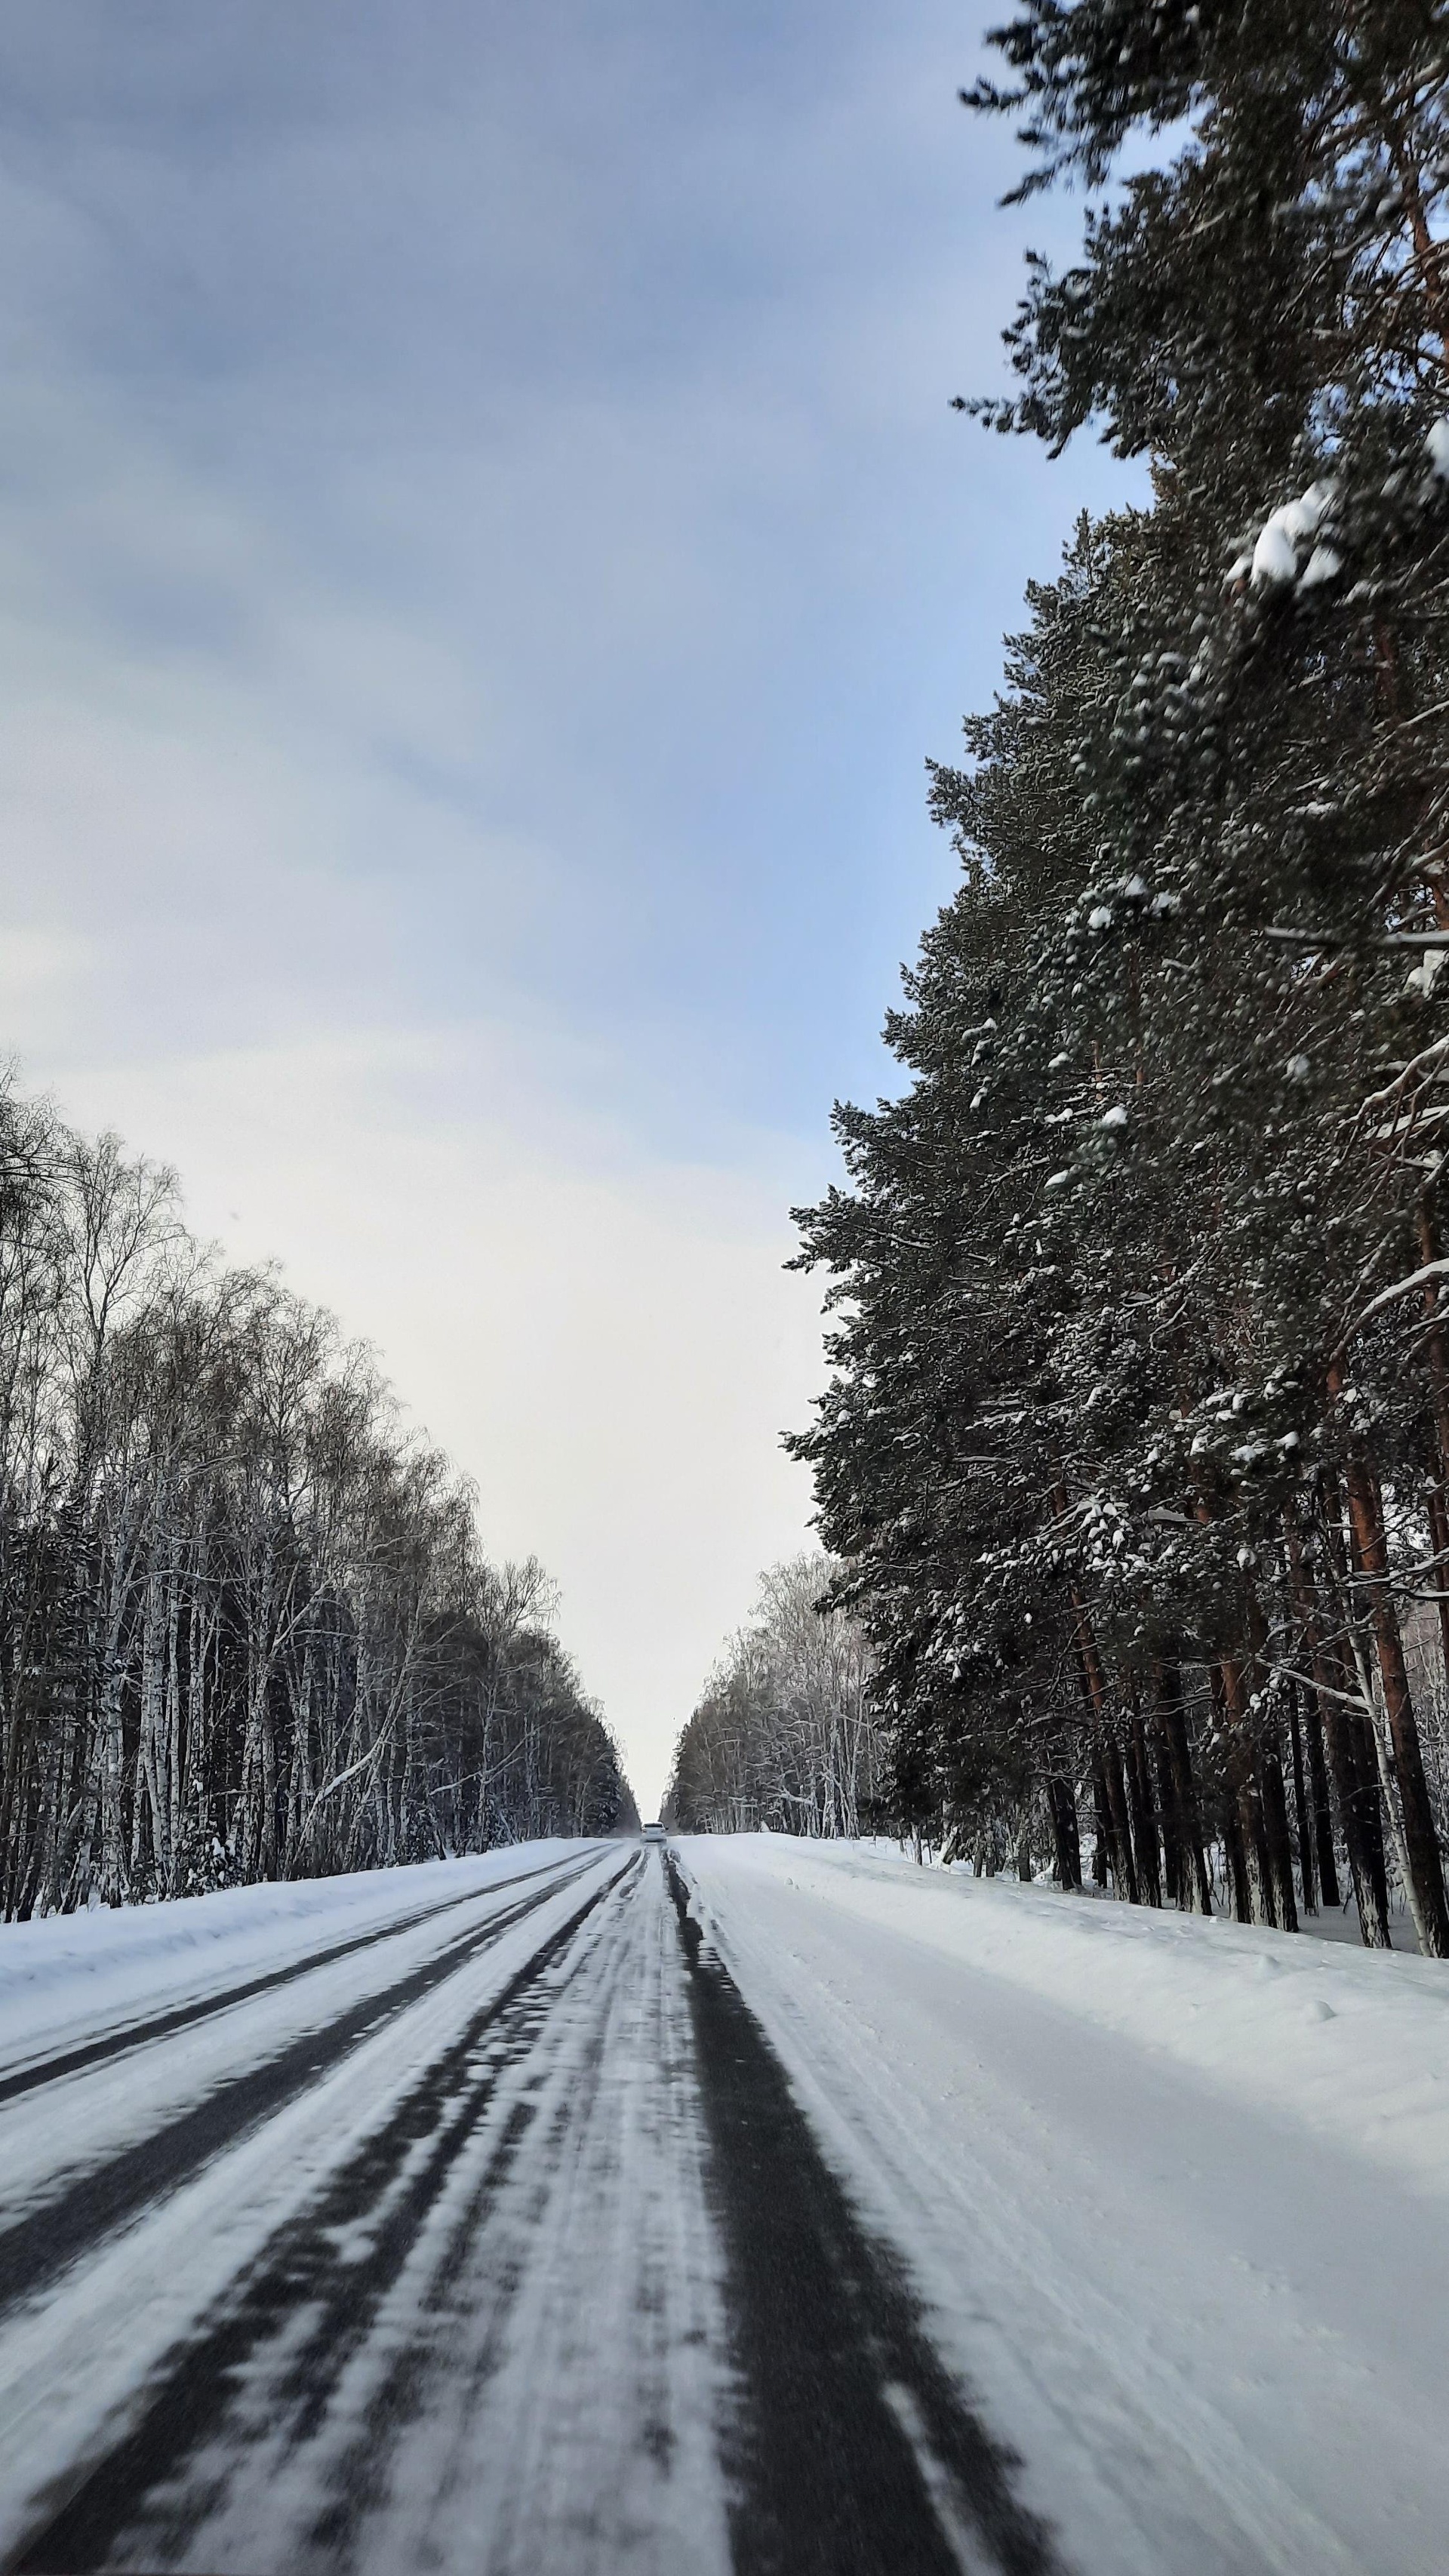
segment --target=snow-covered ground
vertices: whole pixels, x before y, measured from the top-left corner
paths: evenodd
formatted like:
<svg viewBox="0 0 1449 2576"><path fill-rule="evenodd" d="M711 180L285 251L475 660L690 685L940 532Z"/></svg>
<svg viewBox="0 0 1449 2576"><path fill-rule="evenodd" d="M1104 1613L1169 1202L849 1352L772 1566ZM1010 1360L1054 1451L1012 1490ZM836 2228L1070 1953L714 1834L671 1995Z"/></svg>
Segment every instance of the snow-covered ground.
<svg viewBox="0 0 1449 2576"><path fill-rule="evenodd" d="M449 1864L0 1931L0 2570L173 2567L207 2576L675 2576L782 2569L912 2576L1437 2576L1449 2561L1441 2315L1449 2272L1449 1972L1432 1965L916 1868L889 1849L750 1837L679 1841L677 1883L638 1845L555 1843Z"/></svg>
<svg viewBox="0 0 1449 2576"><path fill-rule="evenodd" d="M1449 2445L1445 2441L1444 2305L1449 2282L1449 1972L1437 1965L923 1869L878 1849L751 1836L681 1842L695 1910L775 2043L830 2153L873 2223L908 2254L941 2345L1024 2463L1024 2494L1055 2525L1069 2564L1107 2576L1226 2576L1267 2568L1305 2576L1427 2576L1449 2564Z"/></svg>

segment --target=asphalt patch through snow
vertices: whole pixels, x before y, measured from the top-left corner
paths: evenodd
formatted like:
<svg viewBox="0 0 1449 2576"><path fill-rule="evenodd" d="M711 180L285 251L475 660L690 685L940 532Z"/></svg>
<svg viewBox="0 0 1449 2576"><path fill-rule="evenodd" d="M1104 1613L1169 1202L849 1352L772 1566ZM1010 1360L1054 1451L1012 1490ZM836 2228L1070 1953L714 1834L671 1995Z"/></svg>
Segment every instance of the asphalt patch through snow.
<svg viewBox="0 0 1449 2576"><path fill-rule="evenodd" d="M322 2029L302 2035L267 2062L233 2079L157 2133L122 2152L0 2235L0 2310L35 2294L120 2225L197 2173L204 2165L306 2090L391 2019L427 1994L597 1862L596 1852L582 1863L563 1867L541 1888L495 1913L388 1988L369 1996Z"/></svg>
<svg viewBox="0 0 1449 2576"><path fill-rule="evenodd" d="M873 2238L823 2157L773 2046L689 1909L689 1892L671 1852L665 1860L686 1958L699 2081L709 2135L712 2204L727 2258L727 2305L741 2396L727 2451L732 2481L731 2542L736 2576L951 2576L994 2567L1009 2576L1062 2576L1048 2530L1013 2494L1014 2457L988 2435L927 2337L919 2303L893 2250Z"/></svg>
<svg viewBox="0 0 1449 2576"><path fill-rule="evenodd" d="M213 2499L187 2485L187 2465L223 2430L259 2366L268 2404L282 2410L294 2446L315 2429L351 2352L363 2341L498 2078L500 2059L474 2065L481 2043L497 2031L503 2060L526 2058L537 2026L536 1994L586 1918L622 1883L616 1876L588 1894L496 1998L476 2012L359 2151L331 2178L304 2220L287 2222L231 2291L210 2326L178 2347L154 2379L141 2418L114 2448L52 2500L52 2514L12 2564L19 2576L62 2570L74 2576L104 2567L140 2517L159 2524L163 2561L184 2553L188 2532ZM312 2538L324 2555L345 2558L350 2526L362 2491L326 2511ZM521 2143L524 2113L501 2139L484 2185L492 2188ZM339 2239L371 2219L374 2241L360 2262L339 2253ZM262 2357L286 2345L291 2320L305 2320L306 2331L274 2379ZM232 2465L246 2458L243 2432Z"/></svg>
<svg viewBox="0 0 1449 2576"><path fill-rule="evenodd" d="M423 1907L223 1991L171 2009L0 2077L0 2106L41 2086L156 2042L371 1947L400 1936L424 1923L559 1870L556 1860L490 1886L476 1888Z"/></svg>

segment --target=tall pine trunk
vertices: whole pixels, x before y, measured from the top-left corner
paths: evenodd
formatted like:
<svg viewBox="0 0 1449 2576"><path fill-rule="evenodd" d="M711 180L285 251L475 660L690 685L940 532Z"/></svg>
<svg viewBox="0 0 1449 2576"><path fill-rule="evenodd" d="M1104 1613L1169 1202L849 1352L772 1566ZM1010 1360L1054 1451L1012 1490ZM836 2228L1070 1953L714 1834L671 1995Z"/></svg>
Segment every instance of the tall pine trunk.
<svg viewBox="0 0 1449 2576"><path fill-rule="evenodd" d="M1318 1595L1298 1531L1290 1524L1287 1531L1290 1577L1329 1754L1363 1943L1372 1949L1391 1947L1380 1843L1373 1829L1377 1821L1377 1790L1364 1777L1352 1722L1353 1708L1347 1688L1348 1675L1329 1642Z"/></svg>
<svg viewBox="0 0 1449 2576"><path fill-rule="evenodd" d="M1184 1895L1178 1900L1191 1907L1195 1897L1197 1910L1207 1917L1213 1913L1211 1880L1206 1857L1198 1793L1184 1711L1180 1669L1176 1661L1165 1657L1158 1666L1159 1713L1171 1767L1183 1855Z"/></svg>
<svg viewBox="0 0 1449 2576"><path fill-rule="evenodd" d="M1318 1912L1314 1845L1296 1683L1290 1679L1286 1687L1289 1738L1303 1910L1309 1916Z"/></svg>
<svg viewBox="0 0 1449 2576"><path fill-rule="evenodd" d="M1361 1456L1351 1455L1344 1466L1344 1481L1356 1566L1368 1595L1395 1770L1406 1864L1424 1954L1449 1958L1449 1907L1398 1620L1392 1597L1389 1560L1380 1499L1369 1468ZM1341 1372L1335 1367L1329 1374L1330 1393L1341 1392Z"/></svg>
<svg viewBox="0 0 1449 2576"><path fill-rule="evenodd" d="M1242 1858L1242 1881L1235 1870L1238 1920L1258 1919L1273 1927L1277 1921L1273 1865L1269 1851L1243 1662L1232 1654L1222 1654L1218 1660L1222 1702L1227 1721L1229 1752L1229 1795L1234 1808Z"/></svg>
<svg viewBox="0 0 1449 2576"><path fill-rule="evenodd" d="M1091 1716L1097 1749L1097 1760L1104 1786L1116 1894L1134 1904L1141 1901L1134 1858L1127 1796L1120 1751L1113 1734L1107 1688L1090 1615L1079 1589L1073 1584L1071 1594L1078 1663L1085 1701Z"/></svg>

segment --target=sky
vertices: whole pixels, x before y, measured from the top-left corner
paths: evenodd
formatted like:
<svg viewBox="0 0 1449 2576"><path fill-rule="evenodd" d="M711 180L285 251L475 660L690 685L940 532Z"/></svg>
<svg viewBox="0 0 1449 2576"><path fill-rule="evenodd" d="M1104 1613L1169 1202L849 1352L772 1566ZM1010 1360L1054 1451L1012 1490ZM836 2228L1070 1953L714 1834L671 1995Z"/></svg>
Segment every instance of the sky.
<svg viewBox="0 0 1449 2576"><path fill-rule="evenodd" d="M953 887L953 856L924 813L924 759L954 756L962 714L989 701L1027 579L1050 576L1076 512L1133 496L1131 478L1091 443L1055 463L952 412L950 396L998 388L1025 243L1065 255L1081 219L1071 200L1001 211L1015 148L956 104L1000 0L594 0L227 0L8 0L0 56L0 1042L69 1115L178 1167L192 1224L237 1259L279 1258L291 1283L374 1343L406 1408L476 1482L489 1551L542 1557L560 1585L560 1631L615 1731L645 1814L655 1811L675 1737L765 1566L811 1542L809 1480L778 1446L823 1381L817 1286L789 1273L790 1211L832 1179L831 1100L874 1097L891 1077L877 1034L921 929Z"/></svg>

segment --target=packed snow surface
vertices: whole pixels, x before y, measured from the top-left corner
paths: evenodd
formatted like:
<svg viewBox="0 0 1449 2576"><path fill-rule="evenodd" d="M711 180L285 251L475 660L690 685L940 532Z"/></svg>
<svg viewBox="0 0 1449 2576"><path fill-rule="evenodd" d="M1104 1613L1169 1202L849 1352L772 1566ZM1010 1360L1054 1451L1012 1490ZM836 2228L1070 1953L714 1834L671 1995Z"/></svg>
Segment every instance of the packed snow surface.
<svg viewBox="0 0 1449 2576"><path fill-rule="evenodd" d="M0 2059L10 2067L30 2042L46 2054L94 2029L109 2029L213 1993L341 1942L434 1910L449 1898L474 1894L578 1850L569 1840L509 1846L482 1855L282 1884L241 1887L175 1903L84 1911L0 1928Z"/></svg>
<svg viewBox="0 0 1449 2576"><path fill-rule="evenodd" d="M1449 1972L1441 1965L915 1867L892 1850L746 1835L680 1843L699 1913L784 2058L825 2140L873 2223L908 2254L946 2351L1024 2462L1025 2495L1056 2525L1067 2564L1112 2576L1229 2576L1269 2569L1299 2576L1427 2576L1449 2564L1449 2448L1444 2439L1444 2297L1449 2278Z"/></svg>
<svg viewBox="0 0 1449 2576"><path fill-rule="evenodd" d="M644 1884L636 1845L553 1843L462 1862L0 1933L0 2566L175 2565L256 2576L313 2568L604 2571L626 2565L665 2576L691 2551L702 2576L722 2576L727 2560L714 2432L722 2349L696 2124L690 2122L687 2016L673 1909ZM43 1996L60 2046L36 2053Z"/></svg>
<svg viewBox="0 0 1449 2576"><path fill-rule="evenodd" d="M678 1840L675 1876L637 1844L536 1844L473 1860L0 1930L0 2568L172 2567L204 2576L589 2576L834 2563L808 2547L837 2485L902 2475L911 2570L1019 2568L1063 2576L1427 2576L1444 2568L1449 2509L1441 2324L1449 2242L1449 1973L1432 1964L918 1868L892 1848L750 1836ZM897 2566L878 2523L856 2576ZM841 2265L831 2301L799 2265ZM974 2442L995 2504L967 2493ZM749 2525L756 2509L776 2517L773 2557ZM786 2438L760 2409L796 2407Z"/></svg>

